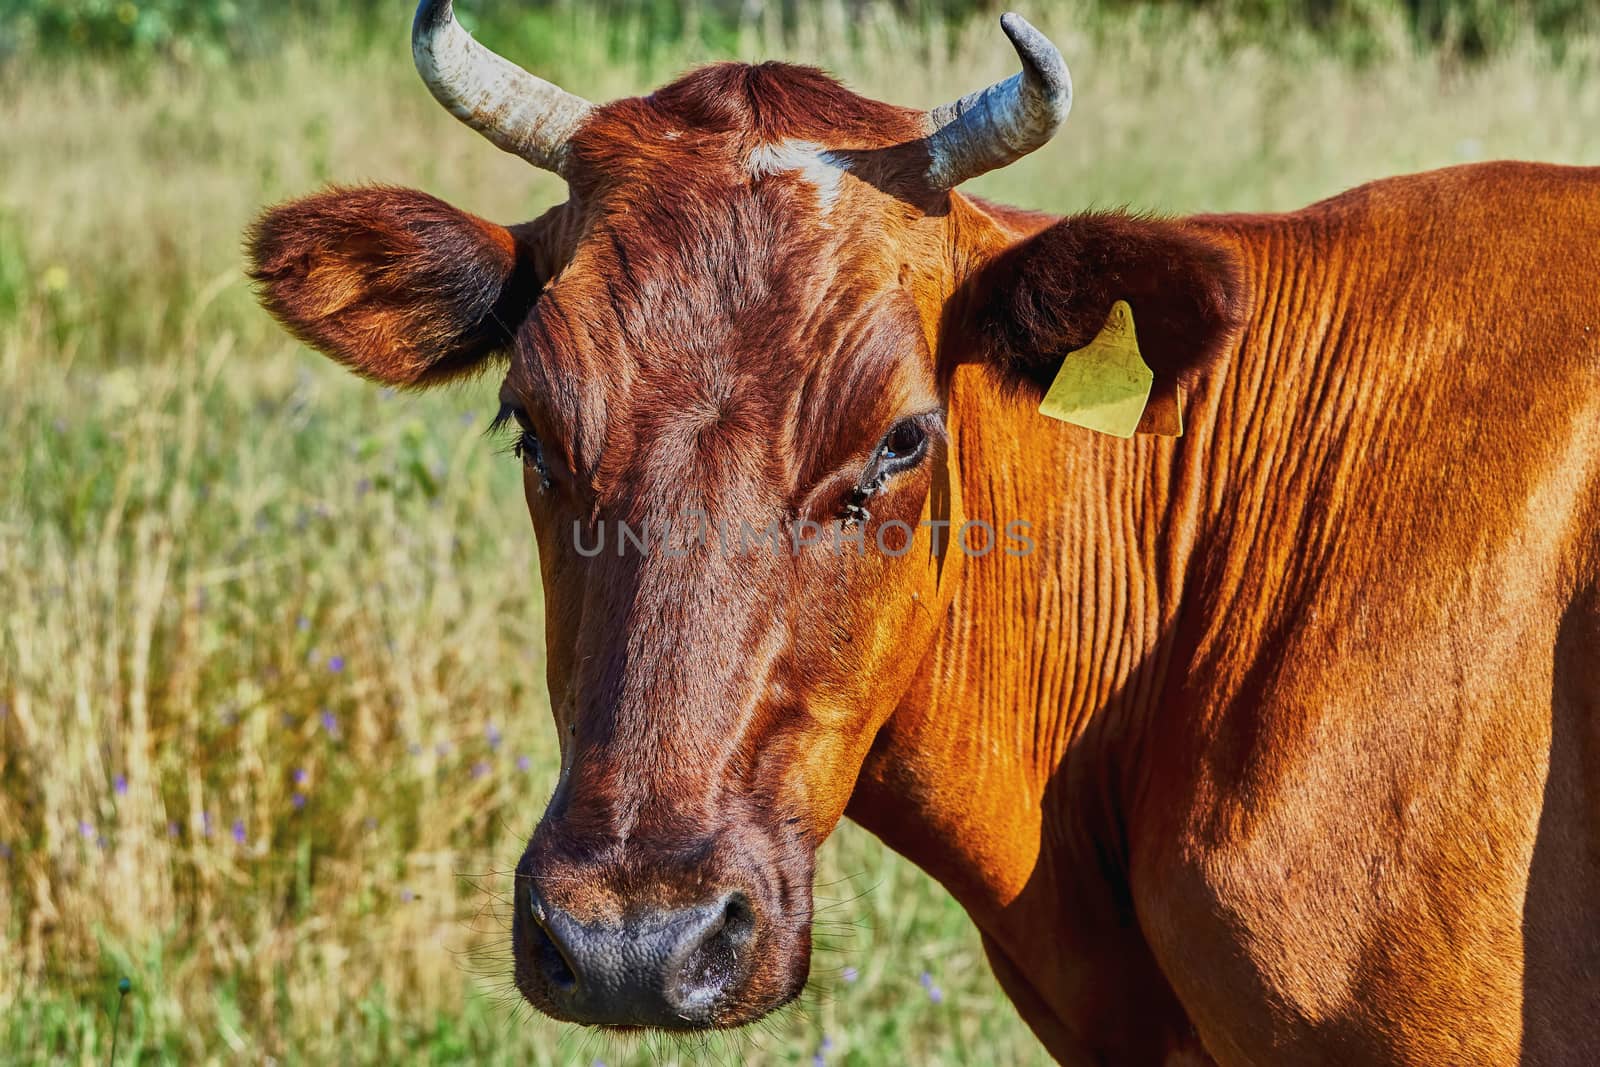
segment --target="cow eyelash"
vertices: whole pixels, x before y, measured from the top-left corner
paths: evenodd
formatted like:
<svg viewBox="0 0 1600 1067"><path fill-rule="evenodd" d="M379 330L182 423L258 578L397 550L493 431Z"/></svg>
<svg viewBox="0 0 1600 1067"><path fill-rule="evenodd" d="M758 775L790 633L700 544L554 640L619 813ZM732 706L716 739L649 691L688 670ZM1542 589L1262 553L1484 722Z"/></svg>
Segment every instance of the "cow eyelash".
<svg viewBox="0 0 1600 1067"><path fill-rule="evenodd" d="M517 457L525 466L533 469L539 474L541 490L548 491L552 485L550 473L543 451L542 443L529 424L526 414L511 404L503 404L491 422L487 432L491 436L505 435L514 431L515 435L506 450Z"/></svg>

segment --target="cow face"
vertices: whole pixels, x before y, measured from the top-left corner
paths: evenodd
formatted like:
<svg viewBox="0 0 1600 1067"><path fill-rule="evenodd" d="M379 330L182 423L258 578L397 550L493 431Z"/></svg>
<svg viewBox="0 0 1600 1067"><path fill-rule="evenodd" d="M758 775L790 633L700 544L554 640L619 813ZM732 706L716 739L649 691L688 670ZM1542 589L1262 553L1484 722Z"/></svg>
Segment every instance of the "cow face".
<svg viewBox="0 0 1600 1067"><path fill-rule="evenodd" d="M855 101L817 73L792 69L720 67L655 95L602 108L573 142L572 200L531 224L503 231L413 192L340 190L281 209L264 221L254 246L269 305L307 339L383 382L423 382L477 367L487 351L508 346L498 420L520 460L545 586L550 693L562 749L561 779L519 867L514 932L518 984L533 1003L556 1017L625 1024L700 1025L747 1021L795 996L807 978L813 853L839 819L875 731L894 706L934 629L941 558L926 520L949 517L939 383L933 356L934 293L950 289L945 219L896 194L901 168L926 166L912 154L877 150L910 126L898 108L843 118L876 130L852 159L827 153L823 123ZM764 132L735 100L799 94L818 123Z"/></svg>
<svg viewBox="0 0 1600 1067"><path fill-rule="evenodd" d="M874 735L902 698L937 629L962 559L945 524L962 522L944 420L951 358L1004 328L960 312L962 344L951 341L952 308L995 308L1043 269L992 255L1008 241L947 184L1015 155L1027 129L987 145L954 137L977 98L987 113L1029 98L1011 82L961 102L943 120L859 98L813 70L775 65L711 67L644 98L593 108L519 71L518 100L544 93L542 134L516 139L503 127L510 104L485 117L455 105L473 96L439 84L472 69L475 45L426 2L418 18L418 63L443 101L494 139L567 176L572 198L534 222L504 229L416 192L384 188L333 191L271 211L252 234L251 252L264 303L297 335L372 379L413 386L505 363L497 423L520 459L546 594L549 686L562 755L559 783L517 869L513 938L517 984L533 1005L558 1018L609 1025L696 1028L747 1023L798 994L809 971L812 856L840 818Z"/></svg>

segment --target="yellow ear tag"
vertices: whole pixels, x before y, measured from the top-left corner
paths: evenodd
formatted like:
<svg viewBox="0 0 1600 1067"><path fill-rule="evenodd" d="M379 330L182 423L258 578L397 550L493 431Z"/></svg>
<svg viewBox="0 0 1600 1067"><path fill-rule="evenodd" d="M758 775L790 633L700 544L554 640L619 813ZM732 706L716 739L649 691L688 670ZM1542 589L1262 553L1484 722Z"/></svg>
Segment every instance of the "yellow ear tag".
<svg viewBox="0 0 1600 1067"><path fill-rule="evenodd" d="M1143 360L1138 347L1131 306L1120 299L1113 305L1103 328L1090 344L1066 356L1039 409L1042 415L1122 438L1130 438L1138 427L1150 396L1155 375Z"/></svg>

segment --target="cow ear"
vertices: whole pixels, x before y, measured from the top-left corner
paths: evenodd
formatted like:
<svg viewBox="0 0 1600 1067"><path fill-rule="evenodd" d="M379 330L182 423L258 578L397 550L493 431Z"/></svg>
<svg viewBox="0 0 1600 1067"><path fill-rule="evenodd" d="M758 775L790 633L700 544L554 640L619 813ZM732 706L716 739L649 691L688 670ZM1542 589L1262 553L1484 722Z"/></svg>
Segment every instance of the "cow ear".
<svg viewBox="0 0 1600 1067"><path fill-rule="evenodd" d="M1248 300L1240 266L1232 251L1190 224L1112 213L1093 213L1066 218L1000 252L970 277L956 306L963 336L957 347L961 361L985 363L1011 385L1035 398L1042 397L1062 369L1063 361L1095 339L1107 325L1115 303L1125 301L1131 310L1140 354L1154 375L1151 410L1161 403L1176 413L1177 396L1224 357L1247 316ZM1149 414L1139 428L1149 429Z"/></svg>
<svg viewBox="0 0 1600 1067"><path fill-rule="evenodd" d="M430 384L477 368L490 354L508 347L543 286L535 253L522 226L514 231L472 216L422 192L388 187L333 189L265 212L246 236L250 269L261 303L298 338L366 377L390 385L409 386Z"/></svg>

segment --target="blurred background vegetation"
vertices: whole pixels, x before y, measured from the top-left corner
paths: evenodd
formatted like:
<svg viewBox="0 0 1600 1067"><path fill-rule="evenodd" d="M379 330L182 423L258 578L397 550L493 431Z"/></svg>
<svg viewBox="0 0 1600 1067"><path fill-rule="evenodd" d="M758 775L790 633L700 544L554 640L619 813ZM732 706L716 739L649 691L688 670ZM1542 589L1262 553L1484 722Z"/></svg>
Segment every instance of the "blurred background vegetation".
<svg viewBox="0 0 1600 1067"><path fill-rule="evenodd" d="M974 930L943 891L853 827L843 826L822 853L813 992L769 1026L706 1043L629 1045L529 1018L508 992L504 900L511 867L555 780L555 750L544 692L541 599L516 465L482 438L497 384L487 379L415 396L369 388L294 344L255 305L241 274L239 235L261 206L339 180L408 183L505 223L532 217L563 195L558 181L492 149L437 108L410 68L410 1L0 0L0 626L0 1062L106 1063L118 977L132 978L118 1062L185 1063L1040 1063L1044 1057L988 974ZM1381 175L1501 156L1600 164L1600 43L1593 5L1561 0L1226 0L1164 5L1111 0L1037 0L1017 5L1064 48L1078 84L1074 115L1055 144L974 184L979 193L1058 212L1124 204L1156 211L1288 209ZM592 99L640 92L707 59L788 58L825 65L866 95L927 107L1013 73L1015 62L989 7L962 0L890 5L832 0L574 5L462 0L462 15L490 45Z"/></svg>
<svg viewBox="0 0 1600 1067"><path fill-rule="evenodd" d="M275 0L271 4L236 0L0 0L3 47L208 58L234 57L270 47L310 19L345 18L376 31L395 7L383 0ZM1477 58L1507 47L1529 30L1558 51L1569 37L1595 28L1596 0L1169 0L1169 4L1229 25L1235 37L1268 40L1282 34L1309 31L1330 47L1364 59L1375 56L1392 27L1401 26L1414 43ZM485 32L538 31L541 21L572 7L615 21L635 22L648 30L638 38L650 47L676 48L688 40L715 49L728 49L742 25L776 23L791 30L811 17L812 0L607 0L575 6L571 0L483 0L472 8ZM963 19L994 5L983 0L894 0L888 5L899 20L923 24ZM1146 0L1104 0L1097 7L1115 19L1153 6ZM873 6L873 0L845 0L855 14Z"/></svg>

